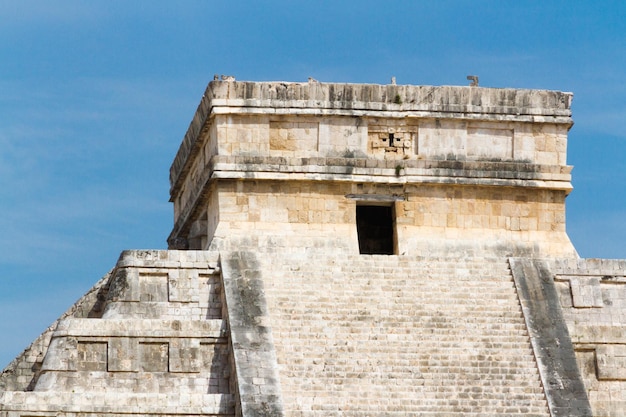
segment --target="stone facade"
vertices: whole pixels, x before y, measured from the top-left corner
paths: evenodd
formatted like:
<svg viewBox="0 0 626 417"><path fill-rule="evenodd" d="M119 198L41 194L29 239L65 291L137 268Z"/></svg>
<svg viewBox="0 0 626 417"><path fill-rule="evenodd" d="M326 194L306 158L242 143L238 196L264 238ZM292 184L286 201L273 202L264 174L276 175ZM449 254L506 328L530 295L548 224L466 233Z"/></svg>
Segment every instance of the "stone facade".
<svg viewBox="0 0 626 417"><path fill-rule="evenodd" d="M572 94L551 91L450 87L263 82L238 82L230 78L210 83L170 169L174 224L167 251L124 251L114 269L2 372L0 379L0 417L112 415L358 416L373 415L472 416L619 416L626 405L623 391L626 345L621 288L626 275L626 262L579 259L565 231L565 200L572 187L566 152Z"/></svg>
<svg viewBox="0 0 626 417"><path fill-rule="evenodd" d="M576 254L565 233L565 197L571 189L570 167L566 165L567 132L571 126L569 93L474 88L359 85L211 82L170 171L176 225L168 241L187 240L192 249L218 248L235 237L296 235L298 239L285 238L285 246L300 245L302 235L328 236L328 230L337 230L335 248L354 252L355 206L385 199L395 210L397 254L419 254L438 245L444 253L452 244L466 249L502 247L503 251L568 256ZM249 233L263 228L271 233Z"/></svg>

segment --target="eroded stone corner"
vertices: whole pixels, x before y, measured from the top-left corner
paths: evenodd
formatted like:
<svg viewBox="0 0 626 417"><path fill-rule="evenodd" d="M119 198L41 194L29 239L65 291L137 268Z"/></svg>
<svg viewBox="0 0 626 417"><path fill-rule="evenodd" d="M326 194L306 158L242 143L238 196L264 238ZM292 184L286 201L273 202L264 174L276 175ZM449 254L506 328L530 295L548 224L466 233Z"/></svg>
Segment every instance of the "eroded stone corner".
<svg viewBox="0 0 626 417"><path fill-rule="evenodd" d="M220 259L224 291L224 295L232 344L233 355L241 415L257 417L276 417L284 415L275 347L273 341L260 266L253 252L221 252Z"/></svg>
<svg viewBox="0 0 626 417"><path fill-rule="evenodd" d="M552 417L569 416L592 417L592 411L587 394L576 360L574 349L560 305L552 274L547 262L539 259L521 258L510 258L509 260L515 284L537 362Z"/></svg>

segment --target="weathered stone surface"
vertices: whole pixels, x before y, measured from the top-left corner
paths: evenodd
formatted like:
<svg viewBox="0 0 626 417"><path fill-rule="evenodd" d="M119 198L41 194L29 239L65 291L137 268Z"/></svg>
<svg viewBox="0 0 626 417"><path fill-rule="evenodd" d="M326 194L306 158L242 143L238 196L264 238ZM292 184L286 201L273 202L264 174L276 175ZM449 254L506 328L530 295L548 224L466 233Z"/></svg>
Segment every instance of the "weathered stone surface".
<svg viewBox="0 0 626 417"><path fill-rule="evenodd" d="M513 259L510 262L521 305L541 372L543 384L548 400L552 416L583 416L588 417L593 416L584 384L578 369L574 350L566 324L562 314L553 280L553 276L545 261L533 259Z"/></svg>
<svg viewBox="0 0 626 417"><path fill-rule="evenodd" d="M552 261L552 269L562 311L570 333L578 362L593 411L593 416L621 416L626 408L626 363L625 358L626 352L626 260L594 259L557 259Z"/></svg>
<svg viewBox="0 0 626 417"><path fill-rule="evenodd" d="M48 330L44 335L46 342L38 341L2 374L3 390L0 399L0 411L28 415L44 413L109 415L181 415L235 415L234 397L231 393L229 334L227 323L221 318L221 290L217 256L205 252L151 251L126 251L121 257L115 269ZM21 364L28 361L34 347L41 351L36 360L27 370Z"/></svg>
<svg viewBox="0 0 626 417"><path fill-rule="evenodd" d="M115 268L4 370L0 378L0 417L192 416L207 415L322 417L331 416L622 416L626 405L626 260L579 259L565 231L565 198L571 190L571 167L566 164L567 135L571 125L571 93L489 88L265 82L240 82L226 76L209 84L169 172L175 224L168 240L170 250L133 250L122 252Z"/></svg>
<svg viewBox="0 0 626 417"><path fill-rule="evenodd" d="M0 375L0 392L7 391L28 391L32 390L34 385L37 381L39 371L43 362L50 343L51 337L58 323L63 320L69 317L95 317L99 315L103 307L103 293L110 276L110 272L97 282L92 289L72 306L54 323L49 327L23 352L6 367Z"/></svg>
<svg viewBox="0 0 626 417"><path fill-rule="evenodd" d="M484 242L522 240L526 252L545 252L564 257L575 253L564 232L564 198L571 189L570 167L566 165L567 133L571 125L569 93L481 88L278 83L247 83L218 81L210 84L170 171L171 193L176 222L168 242L188 241L197 249L207 248L215 237L231 235L230 223L236 223L239 230L255 227L261 222L269 229L279 230L298 224L311 228L328 223L316 214L283 216L260 216L253 207L229 201L228 191L219 189L229 180L244 181L240 187L253 180L273 183L272 188L287 194L301 184L343 184L348 190L343 194L357 194L352 188L368 184L401 185L400 192L409 196L416 187L428 187L443 193L466 186L484 188L487 201L501 200L503 187L525 188L525 197L509 193L503 197L517 204L521 201L534 207L517 211L483 208L471 201L470 213L454 208L434 219L435 227L445 227L448 237L434 230L432 235L448 244L469 228L497 229L508 236L484 236ZM428 214L426 221L407 230L407 234L424 236L432 217ZM236 207L251 214L247 219L230 210ZM306 208L306 204L296 200L289 208ZM206 231L203 235L196 227L206 221ZM327 194L320 190L318 198L325 200ZM554 214L547 205L553 205L559 212ZM477 218L455 218L466 214ZM245 200L239 193L234 200Z"/></svg>
<svg viewBox="0 0 626 417"><path fill-rule="evenodd" d="M259 417L283 417L283 407L276 360L276 356L260 267L253 252L223 252L221 259L224 286L224 296L230 324L233 361L237 373L239 408L237 412L244 416Z"/></svg>
<svg viewBox="0 0 626 417"><path fill-rule="evenodd" d="M571 93L531 90L495 89L444 86L440 87L426 86L408 86L308 83L274 83L212 81L208 86L186 134L170 171L173 184L186 175L190 168L189 163L202 147L201 138L214 133L215 126L208 123L215 114L291 114L320 116L327 115L360 116L366 115L387 118L412 117L456 119L563 123L571 126ZM215 142L209 150L215 149ZM539 151L549 153L549 149Z"/></svg>
<svg viewBox="0 0 626 417"><path fill-rule="evenodd" d="M326 255L322 263L315 257L299 260L285 259L278 253L264 256L261 265L264 272L265 295L269 308L278 361L286 415L324 416L329 415L430 415L435 416L483 414L549 416L546 400L506 258L465 257L459 253L440 258L372 255Z"/></svg>

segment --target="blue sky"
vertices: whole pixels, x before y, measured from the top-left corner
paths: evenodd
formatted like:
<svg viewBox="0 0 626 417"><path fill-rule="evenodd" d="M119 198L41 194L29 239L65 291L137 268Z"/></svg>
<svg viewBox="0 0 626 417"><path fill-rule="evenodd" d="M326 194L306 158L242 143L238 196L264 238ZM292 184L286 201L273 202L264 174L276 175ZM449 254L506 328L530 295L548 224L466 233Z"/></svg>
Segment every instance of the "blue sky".
<svg viewBox="0 0 626 417"><path fill-rule="evenodd" d="M574 165L574 190L567 200L568 232L582 257L626 258L626 51L626 1L558 1L253 1L16 1L0 1L0 341L1 369L114 265L121 250L132 248L165 248L173 217L168 192L168 169L205 88L215 73L235 75L239 80L306 81L308 77L331 82L387 83L393 75L400 84L467 85L466 74L478 74L481 86L549 89L574 92L573 116L576 124L570 132L568 164Z"/></svg>

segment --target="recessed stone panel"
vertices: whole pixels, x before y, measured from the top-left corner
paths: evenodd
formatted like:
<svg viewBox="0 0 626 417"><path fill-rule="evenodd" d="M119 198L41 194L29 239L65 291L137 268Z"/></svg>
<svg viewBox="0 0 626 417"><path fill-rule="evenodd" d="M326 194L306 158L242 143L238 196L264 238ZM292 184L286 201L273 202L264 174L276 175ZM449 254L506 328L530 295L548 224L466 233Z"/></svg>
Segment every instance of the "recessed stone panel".
<svg viewBox="0 0 626 417"><path fill-rule="evenodd" d="M319 126L317 122L274 121L276 122L270 122L270 151L287 151L291 152L300 151L318 151L318 134Z"/></svg>
<svg viewBox="0 0 626 417"><path fill-rule="evenodd" d="M202 368L202 359L200 351L200 343L199 339L176 339L172 341L170 348L170 363L169 367L171 372L179 372L194 373L199 372Z"/></svg>
<svg viewBox="0 0 626 417"><path fill-rule="evenodd" d="M110 338L110 344L108 354L108 372L129 372L136 371L137 362L136 357L137 344L136 339L122 337Z"/></svg>
<svg viewBox="0 0 626 417"><path fill-rule="evenodd" d="M617 380L626 381L626 345L599 345L596 350L597 376L598 380Z"/></svg>
<svg viewBox="0 0 626 417"><path fill-rule="evenodd" d="M77 345L77 356L76 371L107 371L107 358L108 344L105 342L81 342L79 341Z"/></svg>
<svg viewBox="0 0 626 417"><path fill-rule="evenodd" d="M155 372L168 372L169 368L169 344L162 342L143 342L139 344L140 358L141 363L140 368L142 371Z"/></svg>
<svg viewBox="0 0 626 417"><path fill-rule="evenodd" d="M230 375L229 354L228 344L224 343L200 343L201 356L203 361L202 369L209 372L209 393L229 393L229 379Z"/></svg>
<svg viewBox="0 0 626 417"><path fill-rule="evenodd" d="M598 277L584 277L586 278L570 277L570 284L572 295L573 307L578 308L600 308L604 306L603 302L602 293L600 286L600 281Z"/></svg>
<svg viewBox="0 0 626 417"><path fill-rule="evenodd" d="M198 274L199 299L198 303L201 310L201 314L203 318L210 319L222 319L221 285L219 275L215 274Z"/></svg>
<svg viewBox="0 0 626 417"><path fill-rule="evenodd" d="M168 277L167 273L152 274L140 273L139 276L139 297L141 302L166 302L169 300L168 289Z"/></svg>
<svg viewBox="0 0 626 417"><path fill-rule="evenodd" d="M467 159L508 160L513 160L513 130L500 128L475 127L469 126L467 132Z"/></svg>

